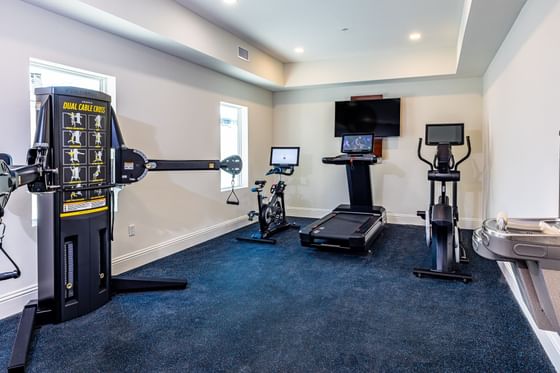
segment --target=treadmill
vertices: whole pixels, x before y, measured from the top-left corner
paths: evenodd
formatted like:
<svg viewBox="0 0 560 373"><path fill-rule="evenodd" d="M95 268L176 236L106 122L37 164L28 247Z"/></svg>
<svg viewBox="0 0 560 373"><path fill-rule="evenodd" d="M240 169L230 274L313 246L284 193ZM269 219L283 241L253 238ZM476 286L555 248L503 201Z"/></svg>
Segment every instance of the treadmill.
<svg viewBox="0 0 560 373"><path fill-rule="evenodd" d="M373 206L370 172L370 166L379 163L377 157L372 154L374 134L346 134L342 136L341 155L322 158L324 164L345 165L350 199L350 204L341 204L326 216L308 225L300 230L300 241L303 246L327 249L339 249L365 253L370 252L374 241L382 230L386 222L386 211L382 206Z"/></svg>

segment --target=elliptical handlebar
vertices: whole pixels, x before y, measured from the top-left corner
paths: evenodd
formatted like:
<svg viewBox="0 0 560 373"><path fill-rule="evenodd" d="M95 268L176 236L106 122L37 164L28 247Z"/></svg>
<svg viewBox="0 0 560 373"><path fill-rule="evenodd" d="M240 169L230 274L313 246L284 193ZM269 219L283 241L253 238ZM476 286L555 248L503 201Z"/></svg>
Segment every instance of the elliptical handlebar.
<svg viewBox="0 0 560 373"><path fill-rule="evenodd" d="M430 166L431 171L432 170L434 169L434 165L426 159L422 157L421 151L422 145L422 138L419 138L417 153L419 159Z"/></svg>
<svg viewBox="0 0 560 373"><path fill-rule="evenodd" d="M456 163L454 167L454 170L458 170L458 166L464 161L471 156L471 149L470 136L466 136L467 144L467 154Z"/></svg>

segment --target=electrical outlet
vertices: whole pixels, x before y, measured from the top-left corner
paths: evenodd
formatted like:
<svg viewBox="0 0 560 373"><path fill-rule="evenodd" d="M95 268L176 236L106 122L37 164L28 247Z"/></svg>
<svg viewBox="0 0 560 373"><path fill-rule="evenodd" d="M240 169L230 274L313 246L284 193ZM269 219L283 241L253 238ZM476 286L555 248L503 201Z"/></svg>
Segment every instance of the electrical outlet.
<svg viewBox="0 0 560 373"><path fill-rule="evenodd" d="M129 226L128 224L128 236L130 237L135 236L136 232L135 234L135 226L134 224L130 224Z"/></svg>

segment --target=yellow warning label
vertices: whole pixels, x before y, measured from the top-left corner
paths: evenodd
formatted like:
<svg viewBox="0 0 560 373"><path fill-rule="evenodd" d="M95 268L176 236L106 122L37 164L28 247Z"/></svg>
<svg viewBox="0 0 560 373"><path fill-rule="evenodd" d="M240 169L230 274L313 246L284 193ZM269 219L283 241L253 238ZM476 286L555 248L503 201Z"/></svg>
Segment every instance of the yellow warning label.
<svg viewBox="0 0 560 373"><path fill-rule="evenodd" d="M64 213L60 214L61 219L62 218L76 216L82 215L95 213L104 211L108 210L108 207L106 206L104 207L88 210L79 211Z"/></svg>

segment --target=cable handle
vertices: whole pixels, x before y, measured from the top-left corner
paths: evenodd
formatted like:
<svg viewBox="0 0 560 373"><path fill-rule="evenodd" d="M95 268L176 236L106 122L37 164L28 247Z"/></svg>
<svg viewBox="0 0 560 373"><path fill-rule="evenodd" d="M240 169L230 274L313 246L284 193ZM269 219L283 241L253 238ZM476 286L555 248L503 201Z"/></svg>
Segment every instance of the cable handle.
<svg viewBox="0 0 560 373"><path fill-rule="evenodd" d="M20 275L17 270L16 272L15 270L11 272L0 273L0 281L2 281L10 279L15 279L19 277Z"/></svg>
<svg viewBox="0 0 560 373"><path fill-rule="evenodd" d="M459 165L468 158L471 154L471 147L470 136L466 136L467 144L467 148L468 150L466 155L460 160L456 163L454 169L457 170Z"/></svg>
<svg viewBox="0 0 560 373"><path fill-rule="evenodd" d="M231 191L227 199L226 200L226 204L235 205L239 205L240 203L240 201L236 193L235 192L235 174L232 174L231 187Z"/></svg>

